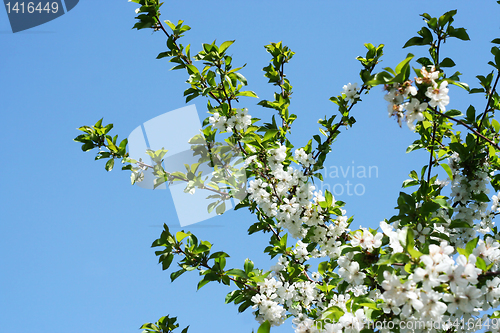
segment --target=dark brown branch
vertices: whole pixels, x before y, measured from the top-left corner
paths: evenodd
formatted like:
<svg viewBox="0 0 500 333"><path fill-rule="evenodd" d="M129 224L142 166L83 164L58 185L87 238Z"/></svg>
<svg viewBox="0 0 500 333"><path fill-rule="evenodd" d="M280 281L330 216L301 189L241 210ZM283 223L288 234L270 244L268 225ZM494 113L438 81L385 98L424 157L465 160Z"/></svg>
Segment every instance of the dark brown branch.
<svg viewBox="0 0 500 333"><path fill-rule="evenodd" d="M171 37L170 36L166 30L165 29L160 20L158 15L155 16L155 17L158 22L158 26L159 25L161 30L165 33L167 37Z"/></svg>
<svg viewBox="0 0 500 333"><path fill-rule="evenodd" d="M478 277L485 277L496 276L500 276L500 271L496 271L492 272L486 272L479 275Z"/></svg>
<svg viewBox="0 0 500 333"><path fill-rule="evenodd" d="M437 126L437 122L435 121L434 121L432 137L431 138L431 143L430 141L431 148L429 162L428 169L427 182L431 181L430 180L433 159L434 147L434 142L436 131Z"/></svg>
<svg viewBox="0 0 500 333"><path fill-rule="evenodd" d="M441 116L449 119L465 127L475 134L488 142L496 148L500 150L500 148L498 145L475 130L467 124L461 120L451 117L445 114L440 112L435 109L431 108L434 112L435 113Z"/></svg>
<svg viewBox="0 0 500 333"><path fill-rule="evenodd" d="M480 132L483 122L486 117L487 113L488 113L490 104L497 85L500 77L500 73L498 73L494 84L492 89L488 94L488 100L483 115L479 124L478 131Z"/></svg>

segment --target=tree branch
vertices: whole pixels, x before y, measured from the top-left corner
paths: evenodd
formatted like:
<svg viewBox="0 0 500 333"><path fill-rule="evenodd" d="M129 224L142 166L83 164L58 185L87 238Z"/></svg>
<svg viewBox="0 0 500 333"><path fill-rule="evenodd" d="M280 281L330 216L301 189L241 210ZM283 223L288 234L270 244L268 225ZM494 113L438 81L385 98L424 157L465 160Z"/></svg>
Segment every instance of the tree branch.
<svg viewBox="0 0 500 333"><path fill-rule="evenodd" d="M432 164L434 148L434 142L436 131L437 126L437 122L435 121L434 120L433 131L430 144L431 144L431 148L429 162L428 169L427 182L431 181L430 180Z"/></svg>
<svg viewBox="0 0 500 333"><path fill-rule="evenodd" d="M477 131L461 120L451 117L434 109L431 107L430 107L434 112L435 113L441 116L449 119L461 125L462 125L478 136L490 143L492 145L499 150L500 150L500 147L495 143L481 134Z"/></svg>
<svg viewBox="0 0 500 333"><path fill-rule="evenodd" d="M211 191L212 192L219 194L223 196L225 200L230 198L230 196L228 193L211 188L203 185L204 186L198 187L198 188ZM169 178L172 177L172 179L175 179L187 182L189 181L185 179L178 176L173 176L171 173L164 171L168 174ZM154 169L154 167L145 163L141 161L136 162L139 166L149 168Z"/></svg>
<svg viewBox="0 0 500 333"><path fill-rule="evenodd" d="M500 77L500 73L497 73L497 76L492 89L488 94L488 100L483 115L479 124L478 131L480 131L484 120L489 110L490 102L491 104L492 97L495 91Z"/></svg>

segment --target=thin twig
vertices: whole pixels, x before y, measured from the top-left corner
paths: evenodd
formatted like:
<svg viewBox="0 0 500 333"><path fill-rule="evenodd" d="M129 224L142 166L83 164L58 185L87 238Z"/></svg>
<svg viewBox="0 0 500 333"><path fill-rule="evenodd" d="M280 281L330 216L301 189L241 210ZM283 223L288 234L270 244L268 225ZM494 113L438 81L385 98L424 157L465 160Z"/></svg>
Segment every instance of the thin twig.
<svg viewBox="0 0 500 333"><path fill-rule="evenodd" d="M245 286L249 289L255 291L257 291L254 286L250 285L245 282L236 280L236 279L230 276L227 277L233 282L242 284ZM178 253L182 253L186 258L191 257L185 252L184 252L180 246L176 246L176 251L177 249ZM200 262L199 265L206 268L210 270L213 270L213 267L210 267L205 260L204 262ZM225 275L221 275L219 276L223 276Z"/></svg>
<svg viewBox="0 0 500 333"><path fill-rule="evenodd" d="M161 29L166 35L169 39L170 37L170 36L162 24L160 20L158 15L154 17L156 18ZM193 63L192 62L188 57L183 54L179 55L184 61L187 64L191 65ZM209 95L216 101L221 105L222 104L220 100L212 93L214 92L209 92ZM201 78L202 79L201 83L203 87L207 88L207 85L202 75ZM173 43L179 51L180 48L177 44L175 39L172 39Z"/></svg>
<svg viewBox="0 0 500 333"><path fill-rule="evenodd" d="M500 275L500 271L494 271L492 272L486 272L479 275L478 277L485 277L494 276L498 276Z"/></svg>
<svg viewBox="0 0 500 333"><path fill-rule="evenodd" d="M283 86L284 84L284 60L281 64L280 75L280 82L281 94L284 99L285 97L285 91ZM282 127L285 128L285 132L287 131L288 127L288 126L286 123L284 118L282 116ZM284 139L285 138L282 138L281 143L283 143Z"/></svg>
<svg viewBox="0 0 500 333"><path fill-rule="evenodd" d="M500 148L498 145L475 130L467 124L461 120L451 117L445 114L440 112L435 109L431 108L434 112L435 113L441 116L449 119L456 122L457 123L462 125L468 129L475 134L488 142L496 148L500 150Z"/></svg>
<svg viewBox="0 0 500 333"><path fill-rule="evenodd" d="M341 119L335 126L328 136L326 141L325 142L329 145L330 145L333 138L337 131L340 126L344 125L344 121ZM315 153L313 153L312 157L315 161L321 152L318 147ZM311 171L312 164L304 171L304 175L307 176ZM361 93L368 87L364 84L359 91L358 94L361 95ZM353 107L356 103L354 103L350 105L351 106L347 109L348 113Z"/></svg>
<svg viewBox="0 0 500 333"><path fill-rule="evenodd" d="M500 77L500 73L498 73L495 82L492 89L488 94L488 100L483 115L479 124L478 131L480 131L484 120L486 118L487 112L488 114L490 104L498 82Z"/></svg>
<svg viewBox="0 0 500 333"><path fill-rule="evenodd" d="M231 197L230 196L228 193L221 191L202 185L203 186L197 188L208 190L210 191L221 195L224 196L225 200ZM188 180L178 176L175 176L168 172L167 172L170 179L175 180L179 180L187 182L190 180ZM154 169L154 167L145 163L141 161L136 162L139 166L149 168Z"/></svg>
<svg viewBox="0 0 500 333"><path fill-rule="evenodd" d="M430 180L432 165L433 156L434 150L434 142L437 125L437 123L438 122L434 121L433 131L430 144L431 144L431 148L429 162L428 169L427 182L431 181Z"/></svg>
<svg viewBox="0 0 500 333"><path fill-rule="evenodd" d="M170 36L166 30L165 29L160 20L158 15L155 16L155 17L158 22L159 25L161 29L167 36L167 37L171 37Z"/></svg>

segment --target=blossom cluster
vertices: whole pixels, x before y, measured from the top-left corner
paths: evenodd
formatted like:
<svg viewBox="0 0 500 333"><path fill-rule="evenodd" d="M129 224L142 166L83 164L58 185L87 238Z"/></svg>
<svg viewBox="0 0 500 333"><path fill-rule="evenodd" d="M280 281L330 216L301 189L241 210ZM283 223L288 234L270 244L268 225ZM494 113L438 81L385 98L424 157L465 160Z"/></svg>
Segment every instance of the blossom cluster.
<svg viewBox="0 0 500 333"><path fill-rule="evenodd" d="M258 284L259 289L259 293L252 297L253 307L258 314L257 318L259 322L269 321L272 326L277 326L283 323L286 319L286 311L283 306L287 307L288 311L295 315L300 315L303 306L307 308L317 299L318 291L315 287L315 282L305 281L291 283L287 282L282 282L278 274L277 275L266 278L264 282ZM301 305L295 304L293 302L300 302Z"/></svg>
<svg viewBox="0 0 500 333"><path fill-rule="evenodd" d="M256 293L251 299L257 320L261 323L267 321L273 326L281 325L291 314L296 332L335 333L356 333L370 326L368 307L352 308L352 298L363 297L373 300L385 317L408 322L425 321L436 321L477 318L483 311L500 305L500 276L479 281L484 271L478 267L478 261L483 262L492 271L500 269L500 241L488 235L477 239L475 248L469 253L457 252L456 248L463 248L480 233L486 234L492 231L494 215L500 212L499 203L500 194L492 197L493 205L489 211L485 202L476 198L488 194L487 184L490 180L486 163L474 168L465 168L458 154L451 155L448 162L451 172L451 194L447 203L450 209L439 208L432 216L437 222L430 224L416 222L410 226L400 226L400 221L380 222L380 231L362 228L353 231L349 229L350 221L331 193L318 192L309 181L309 170L315 163L314 157L303 148L296 149L292 157L291 148L279 142L273 149L268 149L263 156L254 148L249 148L250 153L245 162L245 166L255 170L255 179L249 182L248 199L257 204L260 214L275 220L278 231L285 231L297 240L291 251L282 254L265 280L257 285ZM410 129L415 130L415 121L422 121L429 105L444 111L449 102L447 82L436 83L440 73L433 68L422 68L420 77L416 81L419 89L425 89L423 94L409 81L388 87L389 114L397 116L399 121L404 118ZM403 265L390 266L380 272L382 278L376 287L366 282L377 278L359 258L378 257L382 254L389 256L400 254L412 261L413 269ZM325 298L322 274L308 269L306 262L312 258L326 258L334 260L337 264L330 276L338 280L337 286L342 286L341 290ZM342 313L335 322L324 322L318 327L318 320L334 306ZM344 98L354 102L359 96L356 85L348 84L343 89ZM415 249L421 256L411 257L407 252L409 227L414 237ZM302 268L302 278L294 281L288 279L290 265ZM428 97L424 103L417 99L416 95ZM417 331L401 328L402 333ZM430 332L438 332L432 327L425 327ZM442 187L447 183L435 181ZM332 206L339 212L332 214ZM414 207L419 210L421 202ZM298 167L288 162L295 161ZM324 205L328 199L331 205Z"/></svg>
<svg viewBox="0 0 500 333"><path fill-rule="evenodd" d="M311 228L315 231L311 234L312 240L319 243L321 248L313 253L314 258L328 256L335 258L340 254L340 247L341 243L338 239L347 229L347 219L345 211L341 210L342 214L328 224L330 217L326 209L320 207L319 202L325 201L322 191L315 191L315 187L309 181L303 170L297 169L290 165L285 168L283 164L287 156L287 147L279 144L278 148L269 151L265 165L270 168L268 179L258 178L249 182L248 192L250 200L255 201L267 216L276 218L278 227L285 229L295 238L303 238ZM301 147L295 151L295 159L305 168L309 167L314 161L310 154L306 154ZM264 163L253 160L257 168L261 168Z"/></svg>
<svg viewBox="0 0 500 333"><path fill-rule="evenodd" d="M407 81L402 84L396 83L386 86L387 93L383 98L389 102L388 109L389 117L395 116L400 126L404 118L410 130L415 131L415 121L421 121L425 119L423 113L429 105L434 108L438 107L443 112L447 111L445 106L449 104L448 87L447 89L448 81L443 81L438 84L436 80L438 80L440 72L436 70L433 65L428 72L425 66L420 71L421 76L415 79L416 83L423 88L428 102L423 102L416 97L418 93L418 89L412 85L412 81Z"/></svg>
<svg viewBox="0 0 500 333"><path fill-rule="evenodd" d="M357 83L351 84L352 83L347 83L349 84L343 86L343 90L342 92L346 97L349 100L354 100L359 98L360 96L358 92Z"/></svg>
<svg viewBox="0 0 500 333"><path fill-rule="evenodd" d="M222 116L216 111L209 119L210 124L215 128L222 132L226 131L231 133L233 130L240 131L245 131L251 124L251 117L248 113L247 107L242 109L237 109L236 114L230 117Z"/></svg>
<svg viewBox="0 0 500 333"><path fill-rule="evenodd" d="M458 319L468 320L479 316L481 311L500 306L500 278L496 277L488 281L481 287L477 287L479 277L482 271L475 266L478 257L495 262L497 269L500 256L500 243L489 236L485 241L479 240L477 248L468 257L464 255L455 256L455 249L443 240L439 245L429 244L429 254L421 255L418 260L420 264L411 274L402 268L391 271L386 270L383 274L384 278L381 284L382 292L377 289L368 290L367 286L363 286L366 273L360 270L359 263L353 260L354 253L350 252L338 259L339 268L338 275L350 285L344 294L339 294L329 301L314 296L321 296L314 288L315 282L300 282L290 284L282 281L279 272L285 268L289 261L282 257L274 268L275 272L263 282L259 284L259 293L252 298L260 322L267 320L273 325L280 325L285 318L285 309L294 316L295 332L335 333L340 332L359 332L368 325L369 321L364 310L349 311L346 302L353 296L366 295L372 299L381 301L380 308L385 314L398 316L399 320L410 322L424 321L429 323L441 321L452 322ZM382 232L374 235L365 229L354 232L355 237L351 239L351 244L370 250L380 247L383 235L389 237L391 242L389 247L396 252L402 251L406 238L407 228L394 230L387 222L380 222ZM337 322L326 323L319 328L316 322L302 313L303 307L308 310L313 304L322 312L333 306L339 307L344 313ZM307 253L303 244L299 241L294 252L303 256ZM434 326L425 327L422 331L437 332ZM402 329L402 332L414 332L409 329ZM381 332L390 332L383 328Z"/></svg>
<svg viewBox="0 0 500 333"><path fill-rule="evenodd" d="M439 246L434 244L429 245L429 254L420 256L419 261L421 266L417 267L413 273L409 274L402 269L391 272L384 270L384 280L381 285L384 291L380 296L382 309L387 314L393 314L406 321L454 321L463 317L466 321L474 316L480 316L480 311L500 305L500 278L496 277L487 281L483 287L477 288L478 278L482 271L476 267L476 255L470 254L467 258L464 254L453 259L454 248L445 241L442 241ZM428 331L435 332L435 328L427 327ZM479 249L476 253L481 254Z"/></svg>
<svg viewBox="0 0 500 333"><path fill-rule="evenodd" d="M455 81L460 73L448 76L429 65L416 70L415 81L409 80L411 54L393 70L389 68L378 74L372 73L382 54L382 46L365 45L368 50L366 58L358 57L363 66L360 75L364 85L359 89L356 83L343 85L341 95L330 99L338 105L342 118L334 125L335 116L319 120L327 140L315 135L304 148L294 149L287 137L296 116L288 113L291 86L282 69L294 54L280 43L265 46L274 58L264 70L269 81L282 89L275 96L276 102L262 101L258 104L278 111L282 121L281 128L273 121L257 128L247 109L232 109L231 102L237 98L226 90L226 85L207 87L208 68L216 66L222 79L231 77L230 87L235 89L235 80L246 86L246 80L235 69L225 73L220 67L223 59L228 70L232 59L224 51L233 42L226 42L219 48L206 44L195 60L205 59L206 68L198 75L190 75L189 99L212 89L220 111L211 110L208 122L213 132L236 133L225 141L234 144L236 153L245 156L243 174L240 178L229 163L217 168L223 176L224 189L237 189L247 195L238 206L247 206L260 220L248 230L269 232L272 236L265 252L278 259L268 272L253 268L251 260L245 261L245 271L234 269L224 271L226 252L210 253L210 246L191 235L183 251L180 247L183 240L167 231L153 246L167 246L167 251L157 251L164 266L171 263L173 254L183 254L186 258L178 264L182 269L171 276L173 280L185 271L198 268L204 277L201 284L216 280L228 285L233 281L240 289L229 297L244 310L251 305L258 322L281 326L290 316L296 333L357 333L370 331L370 324L376 321L426 323L426 327L406 325L395 330L400 333L474 332L476 327L457 327L450 323L481 318L485 311L500 307L500 237L492 219L500 213L500 192L489 198L489 183L496 189L500 188L498 176L490 171L498 168L498 123L493 118L498 106L497 79L492 86L493 74L478 77L482 86L468 92L485 92L488 102L481 118L468 111L464 120L454 118L455 112L444 114L450 102L448 83L467 86ZM311 180L321 168L342 126L351 127L355 121L349 111L360 99L360 93L385 82L388 114L414 131L420 122L427 120L411 148L426 148L430 153L430 162L423 167L421 178L414 170L403 187L419 186L412 194L401 192L398 201L399 214L381 222L377 230L362 228L351 230L352 218L348 218L341 202L328 191L317 191ZM430 58L423 57L416 61L421 64L435 63L438 69L455 66L449 57L439 61L439 46L448 38L469 39L465 29L452 27L454 10L438 18L423 14L427 25L404 46L429 44ZM143 170L150 168L165 181L173 181L176 176L161 171L163 153L151 155L156 166L128 159L121 148L99 153L113 157L105 166L119 156L139 167L131 167L133 183L144 179ZM167 43L171 56L191 73L189 52L184 56L182 44ZM441 164L450 176L449 182L431 178L432 168L448 156L448 164ZM196 187L209 189L192 170L184 180L188 182L185 192L194 193ZM445 118L464 126L471 132L465 140ZM150 25L153 14L150 10L148 15L139 15L137 29ZM83 150L103 145L91 137L76 140L84 143ZM230 197L212 182L217 201L210 207ZM172 27L174 40L190 27L165 23ZM143 4L135 13L159 7L147 5L150 1L128 0ZM488 63L500 71L498 47L494 47L495 62ZM209 158L215 169L214 160L228 160L213 153ZM99 124L93 134L108 130ZM313 138L317 143L317 151L311 154ZM382 326L377 332L388 333L393 331ZM165 30L161 24L152 24L155 30ZM115 140L105 135L110 148ZM449 183L449 198L442 195ZM432 322L446 323L437 329ZM245 189L247 175L253 178ZM317 271L310 262L319 261ZM257 96L249 92L235 95ZM437 44L434 38L429 28L437 35ZM215 259L213 268L207 263ZM212 179L219 179L217 171Z"/></svg>
<svg viewBox="0 0 500 333"><path fill-rule="evenodd" d="M498 205L498 197L493 195L493 205L490 210L487 210L487 202L477 200L478 196L486 196L489 192L487 185L490 179L487 169L487 162L477 166L472 170L465 170L461 165L461 160L458 154L454 153L448 158L448 164L452 173L450 203L454 208L454 215L452 219L466 222L468 226L464 228L455 228L448 230L448 225L443 224L440 229L441 232L448 234L453 243L462 247L469 241L476 236L476 232L483 234L489 233L494 225L493 218L495 213L499 212ZM444 220L451 222L446 216L443 216Z"/></svg>
<svg viewBox="0 0 500 333"><path fill-rule="evenodd" d="M298 239L294 249L288 256L282 256L276 265L272 267L274 274L259 285L259 293L252 298L257 319L261 322L268 320L273 326L282 324L288 313L298 318L315 306L326 310L330 305L319 298L320 293L316 286L316 282L320 277L319 272L310 272L309 281L302 281L290 283L284 279L283 274L290 262L303 263L312 258L328 257L337 259L340 255L341 237L349 232L346 211L340 209L340 214L332 219L327 208L321 207L320 203L326 200L322 191L315 191L315 187L308 181L307 170L316 161L302 148L296 149L294 153L295 160L303 169L284 164L289 152L285 145L278 144L276 148L269 150L265 159L259 159L253 155L246 161L247 165L261 170L265 169L268 173L250 181L248 190L249 199L257 204L261 212L271 218L275 218L277 222L277 227L288 232L290 236ZM308 244L301 241L307 235L318 245L309 251ZM332 203L336 200L332 197Z"/></svg>
<svg viewBox="0 0 500 333"><path fill-rule="evenodd" d="M469 319L478 317L483 310L500 305L500 277L494 277L478 287L479 277L483 271L476 266L477 257L495 270L500 267L500 243L492 237L478 240L477 246L470 255L456 254L455 248L446 241L431 235L431 228L418 224L414 230L417 244L423 244L430 238L440 245L429 244L427 254L421 255L414 271L407 272L403 267L384 271L381 289L370 288L364 284L368 274L353 257L358 253L373 253L383 248L383 238L387 237L386 253L403 253L407 240L408 227L398 228L398 220L391 225L385 222L380 223L381 232L370 231L364 228L351 232L344 212L332 220L319 203L326 201L324 195L307 182L307 177L303 171L283 164L288 154L286 146L280 145L270 151L266 161L271 177L267 179L258 178L250 182L248 192L264 213L277 219L279 227L285 229L295 238L303 239L307 234L318 246L308 252L307 245L299 239L289 257L282 256L265 282L259 284L259 292L252 299L259 323L267 320L273 325L281 325L289 313L294 316L295 332L315 332L319 333L358 332L367 327L369 321L363 307L352 312L345 304L346 300L363 295L377 301L382 311L386 314L408 322L416 321ZM489 180L485 166L476 169L475 174L463 174L458 155L454 154L448 159L453 176L449 204L455 207L451 217L440 210L443 223L437 223L433 228L450 239L455 246L464 246L479 232L489 232L493 215L499 211L499 196L494 196L491 211L486 212L486 204L472 199L481 193L488 193L486 185ZM321 258L326 256L336 260L338 264L337 275L347 285L345 292L336 294L333 300L326 301L317 288L321 276L316 272L310 273L309 281L289 282L282 276L290 262L304 263L311 258ZM322 328L316 327L317 322L306 315L315 307L317 315L333 306L337 306L345 312L336 322L325 323ZM453 220L469 221L471 228L448 228ZM294 155L304 167L307 156L304 151L297 150ZM349 246L360 249L340 255L347 235ZM432 332L437 332L433 327L426 327Z"/></svg>
<svg viewBox="0 0 500 333"><path fill-rule="evenodd" d="M426 320L431 325L433 321L446 321L467 320L479 317L481 312L500 305L500 277L494 277L479 285L479 277L483 271L477 267L477 260L480 260L493 271L498 271L500 260L500 242L489 234L482 239L478 239L476 246L469 255L458 254L453 246L441 239L439 245L433 244L428 245L428 254L421 255L418 259L420 264L412 273L402 268L384 272L384 280L381 285L384 290L379 299L384 313L398 316L399 320L412 321ZM458 154L454 153L449 159L449 165L452 173L450 206L455 207L451 218L441 210L437 215L446 223L435 224L434 229L449 239L454 246L463 248L479 233L485 234L491 231L493 215L498 212L498 196L493 196L493 204L490 211L486 211L487 204L473 199L480 195L489 193L486 185L489 180L486 163L465 172ZM389 246L393 253L401 253L406 245L407 227L395 230L385 222L380 222L381 231L389 238ZM416 244L422 244L429 239L439 241L437 237L430 236L431 232L430 227L416 227ZM466 222L470 227L450 228L452 220ZM424 330L437 333L435 327L428 326ZM469 326L468 331L475 331Z"/></svg>

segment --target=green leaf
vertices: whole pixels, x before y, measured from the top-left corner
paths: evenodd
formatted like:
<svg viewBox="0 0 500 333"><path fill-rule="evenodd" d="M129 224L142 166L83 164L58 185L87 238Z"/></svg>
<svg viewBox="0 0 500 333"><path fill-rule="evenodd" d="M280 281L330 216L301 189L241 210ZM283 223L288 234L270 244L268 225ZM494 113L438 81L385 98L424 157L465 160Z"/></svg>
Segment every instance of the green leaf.
<svg viewBox="0 0 500 333"><path fill-rule="evenodd" d="M475 108L471 105L470 105L467 110L466 113L467 120L470 122L474 122L476 117L475 115L476 111Z"/></svg>
<svg viewBox="0 0 500 333"><path fill-rule="evenodd" d="M419 183L418 181L409 179L407 180L405 180L402 185L402 188L405 188L418 185Z"/></svg>
<svg viewBox="0 0 500 333"><path fill-rule="evenodd" d="M500 311L494 311L492 315L490 317L491 319L496 318L500 318ZM499 2L500 4L500 1Z"/></svg>
<svg viewBox="0 0 500 333"><path fill-rule="evenodd" d="M222 202L218 207L217 205L216 212L219 216L220 215L224 213L226 209L225 204L225 202Z"/></svg>
<svg viewBox="0 0 500 333"><path fill-rule="evenodd" d="M81 149L85 152L93 149L94 147L95 149L95 145L91 142L86 142L86 143L82 145Z"/></svg>
<svg viewBox="0 0 500 333"><path fill-rule="evenodd" d="M406 243L407 251L414 259L418 259L423 254L414 248L414 234L412 229L408 227L407 232Z"/></svg>
<svg viewBox="0 0 500 333"><path fill-rule="evenodd" d="M420 209L422 213L428 214L429 213L434 212L440 208L440 204L430 201L428 201L423 203Z"/></svg>
<svg viewBox="0 0 500 333"><path fill-rule="evenodd" d="M389 265L393 263L393 261L390 255L389 254L385 254L385 255L380 256L379 260L374 264L377 265L385 265L383 266Z"/></svg>
<svg viewBox="0 0 500 333"><path fill-rule="evenodd" d="M474 88L470 90L470 94L479 93L483 93L485 92L484 88Z"/></svg>
<svg viewBox="0 0 500 333"><path fill-rule="evenodd" d="M428 44L424 42L424 38L416 36L417 37L413 37L408 40L403 47L404 48L411 46L419 46Z"/></svg>
<svg viewBox="0 0 500 333"><path fill-rule="evenodd" d="M434 198L436 199L432 199L432 201L440 206L441 208L450 209L452 208L444 198Z"/></svg>
<svg viewBox="0 0 500 333"><path fill-rule="evenodd" d="M449 226L450 229L455 228L472 228L472 226L468 223L464 221L460 220L453 220Z"/></svg>
<svg viewBox="0 0 500 333"><path fill-rule="evenodd" d="M406 153L409 153L413 151L418 149L422 149L423 147L424 146L420 143L413 143L415 144L411 144L406 150Z"/></svg>
<svg viewBox="0 0 500 333"><path fill-rule="evenodd" d="M163 52L159 53L156 59L162 59L162 58L171 56L171 54L168 50L167 52Z"/></svg>
<svg viewBox="0 0 500 333"><path fill-rule="evenodd" d="M243 85L247 85L248 84L247 80L241 73L237 72L234 73L234 74Z"/></svg>
<svg viewBox="0 0 500 333"><path fill-rule="evenodd" d="M442 60L440 64L440 67L454 67L456 65L453 60L449 58L446 58Z"/></svg>
<svg viewBox="0 0 500 333"><path fill-rule="evenodd" d="M102 127L102 124L103 118L99 119L101 120L98 120L94 126L94 128L98 128Z"/></svg>
<svg viewBox="0 0 500 333"><path fill-rule="evenodd" d="M465 41L470 40L470 38L466 31L467 30L463 28L460 28L456 29L450 29L449 34L449 35Z"/></svg>
<svg viewBox="0 0 500 333"><path fill-rule="evenodd" d="M410 261L410 259L407 254L401 253L396 253L391 256L391 260L392 262L401 263L406 263Z"/></svg>
<svg viewBox="0 0 500 333"><path fill-rule="evenodd" d="M269 140L275 137L276 135L279 131L275 129L271 129L267 130L262 140L262 142L268 141Z"/></svg>
<svg viewBox="0 0 500 333"><path fill-rule="evenodd" d="M165 20L164 23L165 23L173 30L175 30L176 27L175 24L174 24L170 21L169 20Z"/></svg>
<svg viewBox="0 0 500 333"><path fill-rule="evenodd" d="M496 68L500 70L500 51L498 47L494 47L492 50L492 52L494 48L495 49L497 50L495 54L494 52L495 61L495 65L497 66L493 66Z"/></svg>
<svg viewBox="0 0 500 333"><path fill-rule="evenodd" d="M324 311L321 317L325 319L328 318L334 319L334 322L336 322L344 315L344 311L339 307L337 306L333 306Z"/></svg>
<svg viewBox="0 0 500 333"><path fill-rule="evenodd" d="M187 271L184 269L180 269L182 270L179 270L175 272L171 273L170 277L172 282L175 280L181 275Z"/></svg>
<svg viewBox="0 0 500 333"><path fill-rule="evenodd" d="M264 323L262 323L258 329L257 333L269 333L270 331L270 325L269 321L266 320Z"/></svg>
<svg viewBox="0 0 500 333"><path fill-rule="evenodd" d="M247 258L245 261L244 267L246 275L247 274L248 274L252 271L254 267L254 263L249 259Z"/></svg>
<svg viewBox="0 0 500 333"><path fill-rule="evenodd" d="M108 160L105 165L105 169L108 171L111 171L113 169L114 165L114 158L112 158Z"/></svg>
<svg viewBox="0 0 500 333"><path fill-rule="evenodd" d="M227 271L226 270L226 275L235 276L247 279L248 277L246 273L243 270L239 269L232 269Z"/></svg>
<svg viewBox="0 0 500 333"><path fill-rule="evenodd" d="M472 255L473 250L475 249L479 239L477 236L476 238L475 238L468 242L465 249L467 254L467 258L471 253Z"/></svg>
<svg viewBox="0 0 500 333"><path fill-rule="evenodd" d="M442 29L448 23L450 23L450 25L453 21L453 17L457 12L457 10L452 10L445 13L445 14L440 17L439 18L438 23L439 21L439 25Z"/></svg>
<svg viewBox="0 0 500 333"><path fill-rule="evenodd" d="M235 40L231 40L233 41L225 41L224 44L223 42L219 48L219 53L221 54L225 52L227 48L235 42Z"/></svg>
<svg viewBox="0 0 500 333"><path fill-rule="evenodd" d="M376 303L372 301L373 302L367 302L357 303L358 306L362 306L370 308L376 310L378 310L378 308Z"/></svg>
<svg viewBox="0 0 500 333"><path fill-rule="evenodd" d="M187 97L186 98L186 103L199 96L200 95L199 92L194 92L196 93L193 93Z"/></svg>
<svg viewBox="0 0 500 333"><path fill-rule="evenodd" d="M452 179L453 181L453 174L451 169L449 165L445 163L440 163L441 167L445 170L447 174L451 181Z"/></svg>
<svg viewBox="0 0 500 333"><path fill-rule="evenodd" d="M210 255L209 259L222 258L228 257L230 256L226 253L222 251L217 251L219 252L215 252Z"/></svg>
<svg viewBox="0 0 500 333"><path fill-rule="evenodd" d="M422 57L415 61L425 67L433 65L432 61L428 58L426 57Z"/></svg>
<svg viewBox="0 0 500 333"><path fill-rule="evenodd" d="M207 207L207 212L210 213L212 212L215 207L216 207L219 202L217 200L216 202L210 203Z"/></svg>
<svg viewBox="0 0 500 333"><path fill-rule="evenodd" d="M253 97L258 98L258 97L255 92L251 91L241 91L237 93L236 96L242 96Z"/></svg>
<svg viewBox="0 0 500 333"><path fill-rule="evenodd" d="M325 190L325 198L327 206L328 207L332 205L333 201L333 195L327 190Z"/></svg>
<svg viewBox="0 0 500 333"><path fill-rule="evenodd" d="M491 122L494 129L496 133L499 133L500 131L500 124L496 119L492 119L492 122Z"/></svg>
<svg viewBox="0 0 500 333"><path fill-rule="evenodd" d="M205 279L203 279L199 282L197 286L197 290L201 289L204 286L210 282L211 282L210 280L203 278Z"/></svg>
<svg viewBox="0 0 500 333"><path fill-rule="evenodd" d="M486 271L487 269L486 263L485 263L484 259L480 258L482 257L477 257L476 260L476 267L482 270L482 271Z"/></svg>
<svg viewBox="0 0 500 333"><path fill-rule="evenodd" d="M189 234L191 233L186 233L182 231L180 231L176 233L176 238L177 242L180 242L185 238L191 235Z"/></svg>
<svg viewBox="0 0 500 333"><path fill-rule="evenodd" d="M453 117L460 116L462 115L462 112L458 110L454 109L450 110L445 113L447 116Z"/></svg>
<svg viewBox="0 0 500 333"><path fill-rule="evenodd" d="M190 75L195 74L199 74L199 70L193 65L191 64L187 64L186 67L188 71L188 72Z"/></svg>
<svg viewBox="0 0 500 333"><path fill-rule="evenodd" d="M451 79L451 76L450 79L447 79L445 80L452 84L461 88L469 92L470 90L469 85L467 83L461 82L456 81Z"/></svg>
<svg viewBox="0 0 500 333"><path fill-rule="evenodd" d="M166 258L162 260L162 269L165 270L169 268L173 260L174 256L174 254L173 253L169 253Z"/></svg>
<svg viewBox="0 0 500 333"><path fill-rule="evenodd" d="M490 201L488 196L483 192L478 193L480 194L474 194L473 196L476 201L481 202L488 202Z"/></svg>
<svg viewBox="0 0 500 333"><path fill-rule="evenodd" d="M397 74L401 73L403 69L411 60L414 56L413 54L409 53L408 52L407 58L401 62L397 65L395 70Z"/></svg>
<svg viewBox="0 0 500 333"><path fill-rule="evenodd" d="M155 325L152 323L145 323L147 324L143 324L140 328L141 329L146 329L153 330L159 332L160 329Z"/></svg>
<svg viewBox="0 0 500 333"><path fill-rule="evenodd" d="M322 275L324 275L326 271L327 271L329 266L329 262L328 261L324 261L324 262L319 263L318 268L318 272Z"/></svg>

